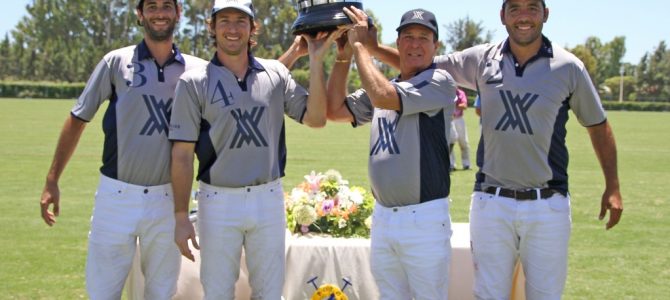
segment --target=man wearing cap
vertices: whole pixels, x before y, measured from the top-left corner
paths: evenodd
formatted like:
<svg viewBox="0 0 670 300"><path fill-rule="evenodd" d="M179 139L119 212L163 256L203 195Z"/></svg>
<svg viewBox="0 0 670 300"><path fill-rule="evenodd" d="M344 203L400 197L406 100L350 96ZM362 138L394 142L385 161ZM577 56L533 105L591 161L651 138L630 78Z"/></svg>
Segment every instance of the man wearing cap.
<svg viewBox="0 0 670 300"><path fill-rule="evenodd" d="M568 246L571 229L570 195L568 191L568 152L565 141L568 112L571 108L579 122L586 127L605 177L605 190L601 198L600 220L604 218L609 209L610 215L605 229L610 229L619 222L623 208L617 172L617 152L614 137L597 93L582 62L564 49L551 43L542 33L542 28L550 13L543 0L504 0L499 15L510 36L502 43L481 45L436 58L437 67L448 70L459 85L478 91L481 103L482 138L478 150L478 171L471 201L470 222L471 243L475 269L475 296L479 299L506 299L510 294L513 270L517 259L521 260L526 278L526 295L528 299L561 299L567 275Z"/></svg>
<svg viewBox="0 0 670 300"><path fill-rule="evenodd" d="M285 213L281 181L286 163L286 152L284 115L310 127L323 127L326 122L326 102L323 66L323 57L336 36L320 33L315 37L306 37L310 59L310 84L309 93L293 80L288 69L278 61L255 58L250 51L255 42L252 38L256 30L253 5L249 0L216 0L209 21L210 34L217 51L208 65L183 75L177 85L169 137L174 142L172 156L172 171L175 200L175 240L182 254L189 259L194 259L188 244L189 240L200 252L202 261L200 276L206 299L234 299L234 287L239 275L241 252L244 248L253 299L280 300L283 289L285 266ZM196 241L194 228L188 217L189 196L191 191L194 155L198 157L198 225L199 245Z"/></svg>
<svg viewBox="0 0 670 300"><path fill-rule="evenodd" d="M171 145L168 139L168 121L178 77L187 70L205 64L204 60L180 53L173 43L173 33L181 14L181 9L176 0L140 0L136 7L139 25L144 28L144 39L140 44L115 50L105 55L93 72L85 89L72 110L62 130L41 199L42 218L51 227L59 213L60 195L58 181L77 144L87 122L91 120L105 100L110 101L102 122L105 135L100 181L97 191L89 236L86 269L86 286L90 299L120 299L123 287L135 254L136 244L140 245L141 267L145 280L144 298L149 299L170 299L176 292L176 285L181 261L178 249L174 244L174 216L169 164ZM49 205L53 205L53 211L49 211Z"/></svg>
<svg viewBox="0 0 670 300"><path fill-rule="evenodd" d="M374 64L367 48L368 19L363 11L353 7L343 9L354 22L353 28L347 32L348 41L338 41L338 55L328 83L328 118L334 121L351 123L355 127L370 122L371 126L369 162L369 177L376 200L371 235L371 269L382 299L447 299L449 266L451 255L451 226L448 197L450 190L448 139L457 88L447 71L435 69L432 61L438 47L438 26L433 13L422 9L410 10L402 16L396 41L400 54L401 75L389 82ZM362 82L362 89L347 95L346 79L353 54Z"/></svg>

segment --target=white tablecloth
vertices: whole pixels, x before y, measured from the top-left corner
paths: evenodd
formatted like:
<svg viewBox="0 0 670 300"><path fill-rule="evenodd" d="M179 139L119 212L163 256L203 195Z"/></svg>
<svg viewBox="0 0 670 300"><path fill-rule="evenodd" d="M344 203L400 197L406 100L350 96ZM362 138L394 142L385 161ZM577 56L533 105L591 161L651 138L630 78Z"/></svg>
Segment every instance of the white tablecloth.
<svg viewBox="0 0 670 300"><path fill-rule="evenodd" d="M380 298L369 267L370 240L364 239L352 239L332 238L309 236L287 237L286 266L286 278L284 288L284 296L286 300L299 300L310 299L315 290L314 285L307 282L316 277L313 283L318 286L328 283L334 284L342 288L344 284L343 277L352 284L344 289L350 300L370 300ZM467 223L452 223L452 260L449 272L449 299L466 300L472 299L473 271L472 259L470 250L469 227ZM203 295L198 275L200 263L199 251L195 251L196 263L183 259L177 294L175 299L201 299ZM127 293L129 300L142 299L143 279L137 263L135 262L127 283ZM236 287L236 300L250 299L250 288L247 282L246 267L242 258L243 265ZM515 281L511 299L525 299L523 292L524 275L518 269L515 273Z"/></svg>

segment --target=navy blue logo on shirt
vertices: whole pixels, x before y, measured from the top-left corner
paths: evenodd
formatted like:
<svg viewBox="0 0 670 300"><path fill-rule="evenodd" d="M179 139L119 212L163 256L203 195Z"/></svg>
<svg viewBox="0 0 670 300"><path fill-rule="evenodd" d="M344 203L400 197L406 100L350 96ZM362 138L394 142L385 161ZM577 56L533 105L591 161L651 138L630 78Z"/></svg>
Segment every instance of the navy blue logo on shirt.
<svg viewBox="0 0 670 300"><path fill-rule="evenodd" d="M398 145L396 141L395 134L399 120L399 115L392 121L384 117L381 117L377 119L378 136L377 140L371 149L370 156L376 155L382 152L388 151L390 155L391 154L399 154L400 152Z"/></svg>
<svg viewBox="0 0 670 300"><path fill-rule="evenodd" d="M249 145L252 144L257 147L267 147L268 145L259 128L260 121L262 118L266 107L255 107L248 111L243 111L240 109L235 109L231 111L232 114L237 123L237 130L230 145L230 149L236 148L240 148L245 144Z"/></svg>
<svg viewBox="0 0 670 300"><path fill-rule="evenodd" d="M133 72L133 81L127 81L126 84L129 87L140 87L146 84L147 80L146 76L142 75L141 73L145 71L145 66L137 62L133 62L132 64L127 65L128 70L129 69L134 69ZM137 77L139 80L138 82L136 79Z"/></svg>
<svg viewBox="0 0 670 300"><path fill-rule="evenodd" d="M172 97L166 101L159 99L152 95L143 95L144 101L150 116L139 134L144 135L152 136L156 131L160 134L166 133L167 134L169 126L169 122L171 111L171 106L173 101Z"/></svg>
<svg viewBox="0 0 670 300"><path fill-rule="evenodd" d="M228 92L228 94L227 94L222 82L219 80L216 85L214 93L211 100L211 104L214 104L219 102L223 102L223 107L226 107L231 105L234 104L234 99L232 93Z"/></svg>
<svg viewBox="0 0 670 300"><path fill-rule="evenodd" d="M519 95L513 95L511 91L502 91L501 89L500 93L505 109L505 113L496 126L494 130L506 131L510 127L514 130L518 128L521 133L526 134L533 135L533 130L527 115L530 108L540 95L527 93L522 97Z"/></svg>

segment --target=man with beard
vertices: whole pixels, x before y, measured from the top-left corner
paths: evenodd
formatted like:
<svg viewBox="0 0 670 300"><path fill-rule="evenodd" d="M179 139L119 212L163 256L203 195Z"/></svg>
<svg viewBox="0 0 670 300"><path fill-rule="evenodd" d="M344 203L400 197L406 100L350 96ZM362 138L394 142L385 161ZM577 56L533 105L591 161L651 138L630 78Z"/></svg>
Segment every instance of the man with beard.
<svg viewBox="0 0 670 300"><path fill-rule="evenodd" d="M86 286L90 299L120 299L124 283L132 263L138 241L141 253L141 269L145 278L145 299L170 299L176 292L176 285L181 261L178 249L174 244L174 216L169 164L171 145L167 137L169 115L171 111L173 93L179 76L190 68L205 64L203 60L180 53L173 43L173 33L181 14L181 9L176 0L140 0L136 8L138 24L144 28L144 39L140 44L115 50L105 55L93 72L85 88L64 124L40 201L42 217L49 226L54 225L60 209L59 179L74 151L87 122L91 120L105 100L110 100L103 119L103 129L105 136L100 181L97 191L89 236L86 270Z"/></svg>
<svg viewBox="0 0 670 300"><path fill-rule="evenodd" d="M242 249L244 249L253 299L281 299L285 272L285 239L286 223L281 179L286 162L285 116L310 127L323 127L326 122L326 108L323 59L336 34L319 33L316 37L302 36L307 42L310 59L310 82L309 93L294 81L288 69L278 61L256 58L251 53L257 26L254 9L250 0L216 0L209 21L209 32L217 51L208 65L184 74L177 85L173 112L171 117L169 138L174 142L172 153L172 174L175 203L175 240L184 256L193 260L188 240L200 253L202 258L200 276L206 299L233 299L235 283L238 279ZM191 191L195 154L199 160L198 222L199 246L195 238L195 230L188 217L189 196Z"/></svg>
<svg viewBox="0 0 670 300"><path fill-rule="evenodd" d="M568 188L568 150L566 144L568 111L572 110L580 124L586 127L604 175L605 189L600 200L601 204L599 219L604 219L609 210L609 219L605 227L608 231L619 222L623 208L617 169L617 151L613 133L596 91L582 62L566 50L554 44L542 34L543 24L548 21L549 11L544 0L504 0L500 12L500 18L509 35L502 43L481 45L436 58L437 67L448 71L460 86L477 90L480 97L482 135L478 149L477 162L479 168L471 200L470 221L471 244L475 269L474 293L477 299L507 299L512 286L512 275L517 259L521 260L526 278L525 292L528 299L560 299L566 282L569 237L571 232L571 212ZM388 48L382 47L376 53L383 60L397 66L398 60Z"/></svg>

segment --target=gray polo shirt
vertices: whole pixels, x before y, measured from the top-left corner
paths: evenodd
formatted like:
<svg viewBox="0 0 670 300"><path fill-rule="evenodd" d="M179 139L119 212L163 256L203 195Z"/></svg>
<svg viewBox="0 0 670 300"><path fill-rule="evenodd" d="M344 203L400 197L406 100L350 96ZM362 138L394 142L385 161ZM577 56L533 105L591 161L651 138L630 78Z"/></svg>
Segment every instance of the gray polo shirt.
<svg viewBox="0 0 670 300"><path fill-rule="evenodd" d="M553 45L543 36L543 44L537 55L527 62L524 67L517 65L506 41L499 44L482 45L436 58L437 67L447 70L459 85L479 91L481 105L482 136L477 153L477 159L480 169L476 177L475 191L487 186L500 186L516 189L551 187L564 193L568 192L568 152L565 141L567 132L565 126L568 120L568 110L572 110L582 126L593 126L606 122L606 116L597 93L582 62L572 54L561 48Z"/></svg>
<svg viewBox="0 0 670 300"><path fill-rule="evenodd" d="M168 123L173 101L173 95L178 78L186 70L199 65L204 65L206 61L192 56L181 54L173 44L173 57L162 67L158 66L143 40L140 44L115 50L107 54L99 63L90 77L84 90L71 112L74 117L87 122L92 119L104 101L110 101L103 119L103 130L105 135L101 173L108 177L132 184L147 186L165 184L170 182L169 166L171 147L168 137Z"/></svg>
<svg viewBox="0 0 670 300"><path fill-rule="evenodd" d="M358 90L347 97L346 104L355 119L354 127L371 121L369 168L369 177L376 200L381 206L390 207L412 205L449 196L450 189L448 136L450 132L456 87L452 78L448 73L432 66L406 81L392 80L401 101L401 110L397 111L374 108L365 90Z"/></svg>
<svg viewBox="0 0 670 300"><path fill-rule="evenodd" d="M199 161L198 180L220 187L239 187L263 184L277 179L283 176L286 162L286 152L284 114L300 123L306 110L308 92L294 81L288 69L278 61L261 59L250 57L250 65L245 77L239 80L232 72L223 66L215 55L211 62L204 67L184 74L177 85L175 102L171 120L169 140L196 143L196 154Z"/></svg>

